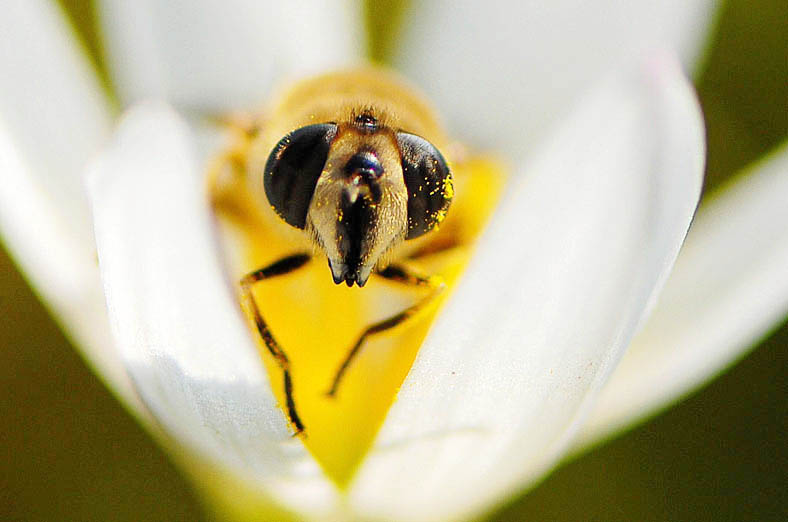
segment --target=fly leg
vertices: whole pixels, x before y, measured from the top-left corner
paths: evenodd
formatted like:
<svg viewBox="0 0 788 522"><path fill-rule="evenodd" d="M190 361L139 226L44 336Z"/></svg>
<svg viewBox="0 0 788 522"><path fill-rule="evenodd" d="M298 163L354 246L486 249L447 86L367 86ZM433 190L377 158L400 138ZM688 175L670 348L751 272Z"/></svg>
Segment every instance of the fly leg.
<svg viewBox="0 0 788 522"><path fill-rule="evenodd" d="M240 282L242 299L244 305L253 318L258 332L269 352L273 356L283 373L287 412L288 417L297 435L304 431L304 426L298 415L293 396L289 359L272 334L262 315L252 294L253 285L263 280L295 271L304 265L310 260L310 256L306 254L296 254L281 259L267 266L252 272L243 277Z"/></svg>
<svg viewBox="0 0 788 522"><path fill-rule="evenodd" d="M331 387L327 393L328 397L335 397L342 379L354 358L358 355L362 346L369 336L390 330L423 311L431 303L445 290L446 284L440 276L423 276L418 274L405 265L393 264L375 273L386 279L414 286L429 288L431 292L420 301L391 317L371 325L365 329L351 348L335 375Z"/></svg>
<svg viewBox="0 0 788 522"><path fill-rule="evenodd" d="M229 220L253 237L266 227L265 219L261 213L258 202L251 197L246 172L246 163L251 142L260 128L254 122L234 118L221 121L234 133L232 143L224 153L215 159L209 170L207 180L210 202L215 214ZM304 426L298 415L293 396L289 359L272 334L260 311L252 294L252 286L263 280L295 271L311 260L308 254L295 254L281 259L267 266L249 273L241 279L240 284L242 305L247 314L253 319L257 330L267 349L283 372L284 388L288 418L297 435L304 431Z"/></svg>

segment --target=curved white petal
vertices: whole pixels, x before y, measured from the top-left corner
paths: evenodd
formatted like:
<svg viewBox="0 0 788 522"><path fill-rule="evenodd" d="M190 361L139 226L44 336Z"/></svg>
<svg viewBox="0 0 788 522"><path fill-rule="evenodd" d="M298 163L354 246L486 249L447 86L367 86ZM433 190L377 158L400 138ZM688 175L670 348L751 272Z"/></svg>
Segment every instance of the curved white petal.
<svg viewBox="0 0 788 522"><path fill-rule="evenodd" d="M92 229L82 179L83 169L88 158L100 145L110 126L110 111L95 74L61 13L52 2L45 0L11 0L3 3L0 19L0 231L11 253L39 294L53 310L58 320L102 376L112 383L112 388L129 402L136 399L122 365L112 349L95 258Z"/></svg>
<svg viewBox="0 0 788 522"><path fill-rule="evenodd" d="M467 516L519 489L545 472L561 454L632 337L646 309L669 272L693 215L701 186L704 151L702 118L692 90L676 63L660 56L635 73L615 76L589 98L510 187L463 280L426 339L372 450L350 491L352 504L364 514L399 520L441 520Z"/></svg>
<svg viewBox="0 0 788 522"><path fill-rule="evenodd" d="M788 145L783 145L781 150L736 181L701 207L672 273L653 313L606 385L578 442L584 446L642 418L698 386L731 363L788 314L788 152Z"/></svg>
<svg viewBox="0 0 788 522"><path fill-rule="evenodd" d="M403 42L393 61L422 86L450 121L451 127L470 143L504 151L517 160L523 158L536 137L545 134L545 128L563 117L582 93L608 70L650 48L675 48L687 66L698 59L717 2L713 0L549 0L527 0L516 2L505 0L427 0L413 3Z"/></svg>
<svg viewBox="0 0 788 522"><path fill-rule="evenodd" d="M119 350L143 400L168 432L176 439L260 487L284 505L302 512L320 513L332 508L336 494L298 438L293 437L270 389L266 373L219 260L207 200L203 192L204 172L198 167L193 139L186 124L165 105L146 104L132 110L123 120L111 144L91 169L91 192L100 264L112 329Z"/></svg>
<svg viewBox="0 0 788 522"><path fill-rule="evenodd" d="M255 106L266 99L273 81L282 81L288 77L347 65L359 58L361 49L360 8L356 0L332 1L282 2L251 0L172 0L164 2L156 0L100 0L98 6L112 74L123 101L130 102L149 97L164 97L182 107L211 111L236 110Z"/></svg>

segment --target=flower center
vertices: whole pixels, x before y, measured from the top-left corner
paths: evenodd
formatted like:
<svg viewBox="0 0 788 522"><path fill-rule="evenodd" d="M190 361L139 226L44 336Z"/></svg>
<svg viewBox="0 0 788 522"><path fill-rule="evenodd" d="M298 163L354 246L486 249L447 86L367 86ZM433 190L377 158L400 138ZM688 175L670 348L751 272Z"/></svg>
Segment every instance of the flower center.
<svg viewBox="0 0 788 522"><path fill-rule="evenodd" d="M447 290L412 317L393 328L368 336L344 373L334 396L327 395L338 370L363 331L371 325L391 317L428 296L429 289L388 280L374 274L364 288L350 288L335 284L324 255L318 253L303 267L293 272L256 283L252 292L258 307L273 336L288 358L295 406L304 427L303 442L332 480L340 487L346 486L372 443L439 309L451 292L471 255L472 247L498 198L503 179L501 165L479 157L454 165L456 195L452 208L439 229L408 243L408 257L395 260L425 276L438 276L447 284ZM305 251L299 237L286 225L266 217L264 209L257 208L251 196L240 191L225 194L219 217L230 264L231 277L238 282L245 274L292 254ZM287 411L282 369L263 344L256 330L250 327L250 333L257 341L274 392L285 415Z"/></svg>

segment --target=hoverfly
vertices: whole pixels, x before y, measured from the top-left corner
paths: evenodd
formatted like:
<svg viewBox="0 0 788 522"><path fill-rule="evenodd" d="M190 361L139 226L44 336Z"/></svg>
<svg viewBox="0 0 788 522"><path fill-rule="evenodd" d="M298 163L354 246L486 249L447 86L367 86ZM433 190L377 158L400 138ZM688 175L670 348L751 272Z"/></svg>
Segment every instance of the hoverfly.
<svg viewBox="0 0 788 522"><path fill-rule="evenodd" d="M323 259L327 266L322 277L337 285L355 286L360 293L371 278L427 289L427 293L415 303L359 328L355 342L347 346L343 361L337 361L332 380L325 386L327 396L334 397L357 356L370 338L402 324L430 306L447 286L442 277L413 270L410 261L454 248L465 240L457 229L436 233L448 214L454 193L453 170L441 151L453 150L432 112L419 94L391 72L370 68L324 75L300 82L284 93L263 115L233 123L239 140L218 160L210 176L211 200L217 216L228 217L248 229L251 241L265 240L255 230L275 225L285 228L293 250L242 276L240 284L241 301L260 338L281 372L286 414L297 435L305 429L294 395L293 367L286 343L280 343L254 296L253 289L299 271L309 263Z"/></svg>

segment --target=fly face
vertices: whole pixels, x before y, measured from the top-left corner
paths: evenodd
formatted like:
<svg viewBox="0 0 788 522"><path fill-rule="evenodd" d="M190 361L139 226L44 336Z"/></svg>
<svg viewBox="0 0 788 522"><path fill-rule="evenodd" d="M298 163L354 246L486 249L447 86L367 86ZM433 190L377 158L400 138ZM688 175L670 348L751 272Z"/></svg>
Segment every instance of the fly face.
<svg viewBox="0 0 788 522"><path fill-rule="evenodd" d="M299 128L281 139L268 158L264 174L265 191L269 202L280 217L293 226L305 230L326 255L334 282L364 286L373 270L383 264L387 254L404 240L418 237L435 227L445 216L453 194L450 170L440 152L425 139L382 123L375 109L365 108L357 112L353 110L344 121L320 123Z"/></svg>
<svg viewBox="0 0 788 522"><path fill-rule="evenodd" d="M334 282L364 285L381 256L404 239L406 233L407 211L407 193L396 143L391 132L360 123L341 124L315 189L307 214L307 229L326 253Z"/></svg>

